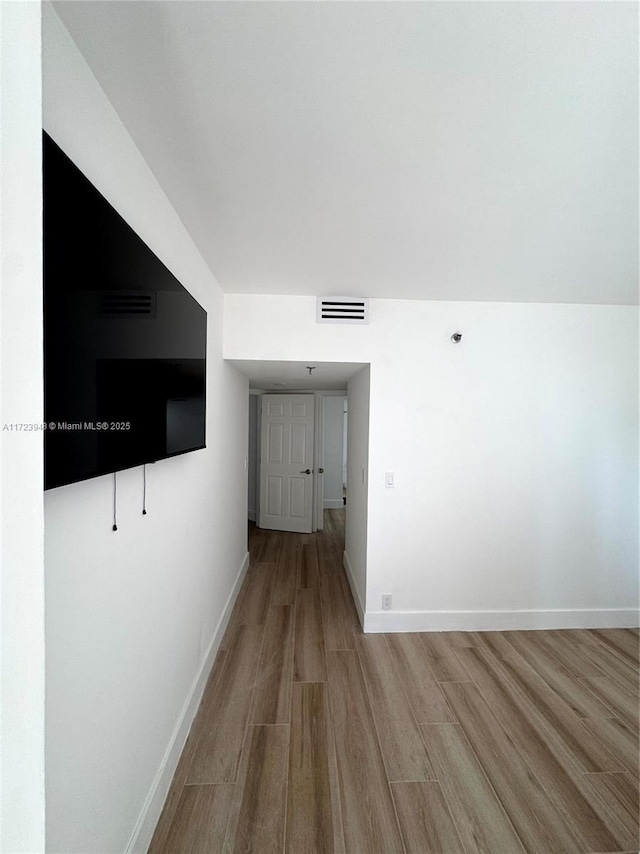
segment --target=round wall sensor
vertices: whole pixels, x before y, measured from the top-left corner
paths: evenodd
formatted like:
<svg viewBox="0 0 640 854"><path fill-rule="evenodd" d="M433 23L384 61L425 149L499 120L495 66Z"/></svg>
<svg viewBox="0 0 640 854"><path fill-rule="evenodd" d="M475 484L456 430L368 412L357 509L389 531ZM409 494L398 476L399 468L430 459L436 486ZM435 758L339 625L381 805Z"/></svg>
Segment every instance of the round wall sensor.
<svg viewBox="0 0 640 854"><path fill-rule="evenodd" d="M461 342L462 338L462 333L458 332L454 332L451 336L451 340L452 342L457 344Z"/></svg>

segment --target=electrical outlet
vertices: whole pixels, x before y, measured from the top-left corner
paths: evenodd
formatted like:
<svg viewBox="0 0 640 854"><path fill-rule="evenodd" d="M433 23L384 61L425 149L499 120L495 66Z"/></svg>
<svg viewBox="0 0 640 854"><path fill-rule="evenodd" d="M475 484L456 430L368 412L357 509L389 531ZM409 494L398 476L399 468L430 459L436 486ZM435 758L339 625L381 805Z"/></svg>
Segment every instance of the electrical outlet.
<svg viewBox="0 0 640 854"><path fill-rule="evenodd" d="M382 610L392 610L392 594L382 594Z"/></svg>

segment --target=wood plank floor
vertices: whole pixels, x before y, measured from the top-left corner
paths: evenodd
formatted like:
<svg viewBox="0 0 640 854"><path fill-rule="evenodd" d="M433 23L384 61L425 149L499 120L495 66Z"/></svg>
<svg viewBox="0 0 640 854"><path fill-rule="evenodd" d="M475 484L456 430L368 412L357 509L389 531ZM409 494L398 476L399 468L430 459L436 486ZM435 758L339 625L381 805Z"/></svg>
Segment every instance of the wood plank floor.
<svg viewBox="0 0 640 854"><path fill-rule="evenodd" d="M604 630L363 635L341 563L345 510L325 510L325 531L311 536L250 529L251 563L148 854L531 854L619 854L639 851L638 780L638 630Z"/></svg>

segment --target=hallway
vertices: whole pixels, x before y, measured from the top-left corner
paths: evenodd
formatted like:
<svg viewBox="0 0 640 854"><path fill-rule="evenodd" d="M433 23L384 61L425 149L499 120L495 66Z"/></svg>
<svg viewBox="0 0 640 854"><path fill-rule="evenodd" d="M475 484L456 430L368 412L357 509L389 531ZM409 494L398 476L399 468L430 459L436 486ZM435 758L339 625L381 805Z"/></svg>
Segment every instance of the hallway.
<svg viewBox="0 0 640 854"><path fill-rule="evenodd" d="M151 845L150 854L406 854L495 852L626 852L638 850L637 632L633 630L362 635L341 563L345 510L326 510L324 531L312 536L250 530L251 563Z"/></svg>

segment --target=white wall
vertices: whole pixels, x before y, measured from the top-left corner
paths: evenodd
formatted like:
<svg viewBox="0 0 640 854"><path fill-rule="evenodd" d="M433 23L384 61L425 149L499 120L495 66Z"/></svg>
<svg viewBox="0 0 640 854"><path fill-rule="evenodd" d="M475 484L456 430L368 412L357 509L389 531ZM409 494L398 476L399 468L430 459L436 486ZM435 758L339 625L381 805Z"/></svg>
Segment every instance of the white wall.
<svg viewBox="0 0 640 854"><path fill-rule="evenodd" d="M361 361L371 362L366 608L368 630L528 627L629 624L637 620L638 596L638 310L633 307L536 304L466 303L374 300L369 327L316 325L313 298L246 295L226 295L224 349L226 358ZM380 613L382 593L393 594L394 611ZM396 472L396 489L385 489L384 472ZM464 334L461 345L451 344L450 334L459 328ZM354 431L350 395L350 438Z"/></svg>
<svg viewBox="0 0 640 854"><path fill-rule="evenodd" d="M323 436L324 500L324 508L339 508L343 506L343 457L344 397L323 396Z"/></svg>
<svg viewBox="0 0 640 854"><path fill-rule="evenodd" d="M45 4L43 12L43 110L45 128L208 312L207 419L206 449L147 466L147 516L141 516L142 469L123 471L118 477L118 532L111 531L112 477L106 476L49 491L45 497L47 692L46 747L47 851L68 854L115 854L146 849L223 628L229 598L246 563L247 473L245 469L248 380L221 360L222 294L134 144L51 7Z"/></svg>
<svg viewBox="0 0 640 854"><path fill-rule="evenodd" d="M0 736L0 851L15 854L44 851L44 575L43 456L42 432L17 431L14 424L41 424L43 419L42 369L41 144L40 5L36 2L0 3L0 49L1 65L0 108L1 262L0 325L0 587L2 607L0 613L0 664L1 686Z"/></svg>

